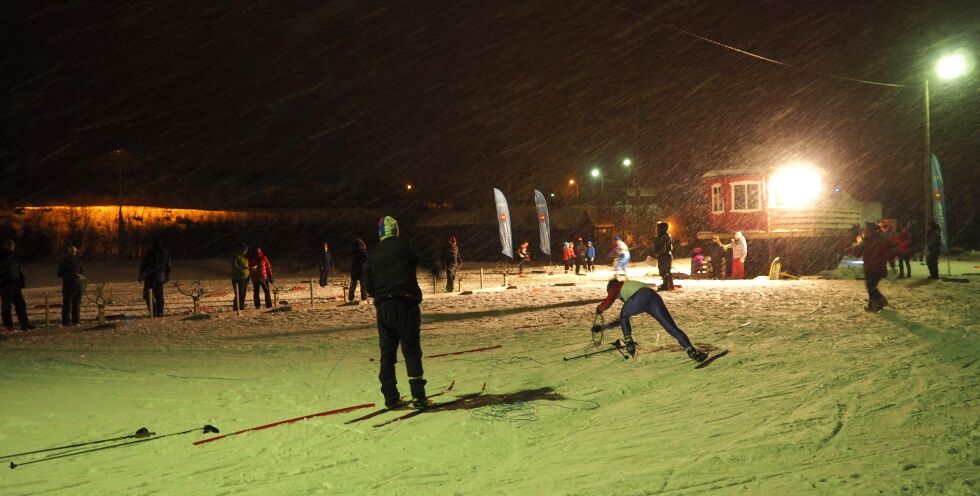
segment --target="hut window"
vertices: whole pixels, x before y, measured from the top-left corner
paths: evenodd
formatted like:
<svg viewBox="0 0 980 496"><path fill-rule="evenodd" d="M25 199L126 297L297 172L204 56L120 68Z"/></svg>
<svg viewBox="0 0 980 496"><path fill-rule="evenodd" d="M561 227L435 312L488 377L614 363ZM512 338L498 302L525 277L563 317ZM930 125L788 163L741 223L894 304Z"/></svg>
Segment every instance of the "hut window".
<svg viewBox="0 0 980 496"><path fill-rule="evenodd" d="M711 186L711 203L712 207L711 211L714 213L724 212L724 198L722 192L722 188L721 184L716 184Z"/></svg>
<svg viewBox="0 0 980 496"><path fill-rule="evenodd" d="M733 184L733 211L756 211L761 209L760 195L761 187L761 183L757 182L746 182Z"/></svg>

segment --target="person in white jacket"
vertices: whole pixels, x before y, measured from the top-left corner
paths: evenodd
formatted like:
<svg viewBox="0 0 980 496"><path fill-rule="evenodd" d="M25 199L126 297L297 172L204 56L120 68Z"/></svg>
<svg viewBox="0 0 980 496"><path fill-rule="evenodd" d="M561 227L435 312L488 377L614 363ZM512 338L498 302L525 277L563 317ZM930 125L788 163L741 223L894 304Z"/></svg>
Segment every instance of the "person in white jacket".
<svg viewBox="0 0 980 496"><path fill-rule="evenodd" d="M745 279L744 264L747 254L747 243L742 233L737 230L731 243L723 245L726 250L732 248L732 264L731 279Z"/></svg>

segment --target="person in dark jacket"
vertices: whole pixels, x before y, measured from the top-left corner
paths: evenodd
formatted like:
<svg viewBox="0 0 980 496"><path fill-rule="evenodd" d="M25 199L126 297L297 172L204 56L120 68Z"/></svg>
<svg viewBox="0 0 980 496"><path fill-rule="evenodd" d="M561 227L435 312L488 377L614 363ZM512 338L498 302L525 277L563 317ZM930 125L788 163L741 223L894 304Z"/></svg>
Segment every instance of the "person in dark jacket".
<svg viewBox="0 0 980 496"><path fill-rule="evenodd" d="M233 309L236 311L244 310L249 280L251 275L250 266L247 256L248 250L248 245L243 242L239 244L238 249L232 252L230 256L230 261L231 277L233 289Z"/></svg>
<svg viewBox="0 0 980 496"><path fill-rule="evenodd" d="M706 253L709 258L710 256L710 268L713 279L723 279L724 277L725 271L724 271L726 251L718 236L714 236L711 241L706 247Z"/></svg>
<svg viewBox="0 0 980 496"><path fill-rule="evenodd" d="M938 262L942 247L942 241L941 228L936 222L932 221L928 225L926 244L926 262L929 272L929 279L938 279L939 275Z"/></svg>
<svg viewBox="0 0 980 496"><path fill-rule="evenodd" d="M454 284L457 271L462 263L456 238L451 236L448 243L444 248L442 255L442 261L446 274L447 283L446 284L446 292L450 292L454 291Z"/></svg>
<svg viewBox="0 0 980 496"><path fill-rule="evenodd" d="M518 264L518 275L522 277L524 267L530 263L531 259L528 241L523 241L519 246L517 254Z"/></svg>
<svg viewBox="0 0 980 496"><path fill-rule="evenodd" d="M419 306L422 300L422 293L417 281L416 271L419 264L426 265L434 270L434 265L423 256L414 244L399 237L398 222L393 218L385 215L378 223L380 242L373 250L370 258L365 265L363 282L369 294L374 298L381 354L379 378L386 407L394 407L401 404L395 373L397 350L400 344L408 375L413 405L421 410L427 406L420 339L421 314Z"/></svg>
<svg viewBox="0 0 980 496"><path fill-rule="evenodd" d="M68 246L66 254L62 259L57 270L58 277L62 279L62 293L63 299L61 317L62 326L80 325L80 309L82 294L82 283L84 271L79 257L77 248L73 246Z"/></svg>
<svg viewBox="0 0 980 496"><path fill-rule="evenodd" d="M911 274L912 240L908 224L895 238L895 242L899 268L899 278L910 278Z"/></svg>
<svg viewBox="0 0 980 496"><path fill-rule="evenodd" d="M152 294L152 312L154 316L159 317L163 315L164 307L164 285L169 280L171 269L171 262L169 254L163 247L162 240L156 239L141 261L138 277L138 281L144 283L143 294L144 300L149 308Z"/></svg>
<svg viewBox="0 0 980 496"><path fill-rule="evenodd" d="M272 308L272 301L270 291L270 284L273 280L272 269L271 263L260 247L256 247L253 251L252 255L249 259L249 264L250 274L253 285L253 299L255 308L260 308L260 288L264 293L266 308Z"/></svg>
<svg viewBox="0 0 980 496"><path fill-rule="evenodd" d="M329 283L329 276L333 269L333 261L332 256L329 250L329 244L326 242L323 243L323 250L320 254L319 261L319 275L320 273L319 283L320 287L326 287Z"/></svg>
<svg viewBox="0 0 980 496"><path fill-rule="evenodd" d="M358 303L355 299L355 290L360 282L360 300L363 301L367 299L367 292L363 281L364 267L368 260L368 251L365 242L359 238L352 241L351 268L351 278L348 293L348 302L354 304Z"/></svg>
<svg viewBox="0 0 980 496"><path fill-rule="evenodd" d="M586 261L588 248L585 243L582 237L578 237L575 247L575 271L576 275L582 275L581 270L584 266L588 270Z"/></svg>
<svg viewBox="0 0 980 496"><path fill-rule="evenodd" d="M657 225L658 234L654 242L654 254L657 259L659 273L662 279L662 283L658 289L661 290L673 290L674 286L671 272L672 258L672 240L668 232L669 226L666 222L659 222Z"/></svg>
<svg viewBox="0 0 980 496"><path fill-rule="evenodd" d="M16 246L15 242L8 238L3 241L0 251L0 307L3 325L7 329L13 329L13 322L11 312L11 307L15 309L22 331L34 330L35 326L31 325L27 313L27 306L21 290L26 286L26 280L18 260L14 253Z"/></svg>
<svg viewBox="0 0 980 496"><path fill-rule="evenodd" d="M880 227L876 224L868 222L866 226L863 237L858 235L853 251L856 256L861 256L863 260L863 269L869 301L866 311L877 312L889 304L887 299L880 292L877 288L880 281L887 276L887 264L894 256L895 252L893 244L885 237Z"/></svg>

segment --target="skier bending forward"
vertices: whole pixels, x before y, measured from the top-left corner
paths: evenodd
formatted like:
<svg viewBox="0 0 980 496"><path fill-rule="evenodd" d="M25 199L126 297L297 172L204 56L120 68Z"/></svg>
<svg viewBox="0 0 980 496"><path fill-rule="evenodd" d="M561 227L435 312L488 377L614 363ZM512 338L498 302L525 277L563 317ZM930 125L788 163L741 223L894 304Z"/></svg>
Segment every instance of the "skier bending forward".
<svg viewBox="0 0 980 496"><path fill-rule="evenodd" d="M698 362L704 361L707 357L706 353L695 348L691 343L688 337L675 323L666 307L662 298L648 286L640 282L628 280L624 281L613 279L608 282L607 287L608 294L605 300L597 306L596 313L600 314L609 309L617 297L624 302L619 319L606 325L607 329L621 325L628 352L631 356L635 355L635 344L632 337L630 317L643 313L647 313L656 319L664 328L685 350L690 358ZM604 328L598 324L592 327L592 332L600 332Z"/></svg>

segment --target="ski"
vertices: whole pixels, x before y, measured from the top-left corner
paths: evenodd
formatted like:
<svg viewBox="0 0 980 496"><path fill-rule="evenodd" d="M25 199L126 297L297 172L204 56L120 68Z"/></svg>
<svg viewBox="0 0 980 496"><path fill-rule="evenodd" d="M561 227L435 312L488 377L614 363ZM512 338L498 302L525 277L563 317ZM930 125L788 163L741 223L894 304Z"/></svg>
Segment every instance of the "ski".
<svg viewBox="0 0 980 496"><path fill-rule="evenodd" d="M322 416L333 415L361 409L374 407L375 403L368 403L317 413L291 419L276 422L242 430L228 434L199 440L192 443L194 445L200 445L248 432L262 430L299 421Z"/></svg>
<svg viewBox="0 0 980 496"><path fill-rule="evenodd" d="M709 357L702 362L696 365L694 369L699 369L704 368L711 364L714 361L728 354L730 350L724 350Z"/></svg>
<svg viewBox="0 0 980 496"><path fill-rule="evenodd" d="M407 407L411 404L409 400L402 400L398 406L394 407L384 407L356 418L345 421L344 424L350 424L370 419L391 411L401 410ZM453 382L444 390L428 396L429 398L441 396L453 389L455 381L451 381Z"/></svg>
<svg viewBox="0 0 980 496"><path fill-rule="evenodd" d="M454 399L429 405L424 409L419 409L374 425L375 428L384 426L414 417L424 413L454 405L476 397L482 395L486 387L486 382L479 392L467 394Z"/></svg>
<svg viewBox="0 0 980 496"><path fill-rule="evenodd" d="M502 345L495 345L486 347L479 348L445 353L426 356L424 358L430 359L435 358L465 354L469 353L478 352L496 349L502 348Z"/></svg>

